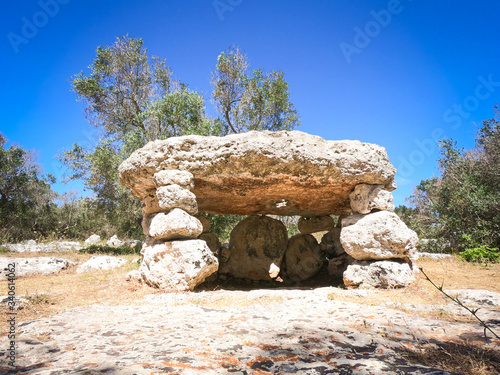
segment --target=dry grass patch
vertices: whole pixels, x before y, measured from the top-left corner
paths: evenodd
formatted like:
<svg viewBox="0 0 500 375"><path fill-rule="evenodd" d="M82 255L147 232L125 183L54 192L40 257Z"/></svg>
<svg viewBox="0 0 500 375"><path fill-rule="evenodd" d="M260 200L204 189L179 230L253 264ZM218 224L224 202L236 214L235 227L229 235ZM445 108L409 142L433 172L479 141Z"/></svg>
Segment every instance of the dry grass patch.
<svg viewBox="0 0 500 375"><path fill-rule="evenodd" d="M76 307L90 305L95 303L124 304L130 304L135 300L143 298L146 294L157 293L159 290L133 282L127 282L124 277L128 271L138 268L138 264L130 262L118 268L106 271L94 271L80 274L76 273L76 267L72 267L57 274L47 275L33 275L19 278L15 280L16 290L16 298L23 297L28 301L21 304L16 316L16 322L20 322L45 317ZM7 305L3 303L0 307L0 333L6 332L7 312ZM64 256L65 259L82 262L91 258L91 254L74 254L70 256ZM0 281L0 294L7 295L7 281ZM126 255L121 256L129 261L138 257L135 255Z"/></svg>
<svg viewBox="0 0 500 375"><path fill-rule="evenodd" d="M451 259L438 260L434 260L423 258L416 261L416 264L423 269L436 284L440 285L444 283L444 289L486 289L491 291L500 293L500 285L497 281L500 276L500 263L480 264L467 262L456 256Z"/></svg>
<svg viewBox="0 0 500 375"><path fill-rule="evenodd" d="M417 347L404 349L403 356L409 360L415 362L431 367L438 368L444 371L466 375L496 375L500 374L500 351L491 348L483 345L464 343L449 342L447 343L421 345Z"/></svg>
<svg viewBox="0 0 500 375"><path fill-rule="evenodd" d="M393 303L394 307L403 311L428 318L469 323L476 320L471 316L457 316L437 307L452 302L426 280L421 273L417 278L416 282L405 288L389 290L380 289L366 296L356 296L333 292L328 298L336 300L376 306ZM458 257L454 257L450 259L436 260L422 258L416 262L417 266L422 268L435 283L439 285L443 284L445 289L484 289L500 293L500 285L497 281L500 277L500 263L484 265L465 262ZM408 309L403 306L408 304L436 306L436 308L423 311Z"/></svg>
<svg viewBox="0 0 500 375"><path fill-rule="evenodd" d="M85 262L91 258L95 255L106 255L104 254L91 254L81 253L74 251L60 251L58 252L24 252L20 253L14 252L9 252L1 255L2 257L17 258L25 258L48 257L52 257L65 259L72 262ZM131 260L131 259L139 257L138 254L131 258L129 255L124 255L123 258Z"/></svg>

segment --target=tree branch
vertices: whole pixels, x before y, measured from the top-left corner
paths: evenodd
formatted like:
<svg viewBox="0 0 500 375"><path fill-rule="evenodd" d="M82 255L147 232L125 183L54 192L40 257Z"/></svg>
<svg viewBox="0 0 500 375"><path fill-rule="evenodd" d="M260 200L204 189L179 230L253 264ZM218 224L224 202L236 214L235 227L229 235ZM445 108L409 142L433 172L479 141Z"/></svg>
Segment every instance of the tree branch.
<svg viewBox="0 0 500 375"><path fill-rule="evenodd" d="M443 290L443 285L440 286L440 287L435 284L427 275L424 271L423 268L419 268L422 273L427 280L438 290L448 298L462 307L472 314L480 323L483 328L484 328L484 334L486 339L486 332L487 330L491 332L497 339L500 339L500 336L495 333L483 320L478 317L476 313L479 309L478 308L474 309L468 307L463 304L458 298L459 297L452 297Z"/></svg>

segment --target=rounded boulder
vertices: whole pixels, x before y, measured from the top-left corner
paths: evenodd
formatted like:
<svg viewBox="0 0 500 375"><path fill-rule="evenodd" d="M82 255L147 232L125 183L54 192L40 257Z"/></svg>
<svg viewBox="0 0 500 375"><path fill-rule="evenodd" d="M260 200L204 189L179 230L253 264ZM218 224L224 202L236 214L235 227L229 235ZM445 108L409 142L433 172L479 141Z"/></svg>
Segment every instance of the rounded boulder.
<svg viewBox="0 0 500 375"><path fill-rule="evenodd" d="M252 280L270 280L277 277L280 271L282 260L287 247L288 238L286 228L281 221L265 216L252 215L240 222L232 231L230 237L229 250L225 262L220 265L220 273L228 274L235 277Z"/></svg>

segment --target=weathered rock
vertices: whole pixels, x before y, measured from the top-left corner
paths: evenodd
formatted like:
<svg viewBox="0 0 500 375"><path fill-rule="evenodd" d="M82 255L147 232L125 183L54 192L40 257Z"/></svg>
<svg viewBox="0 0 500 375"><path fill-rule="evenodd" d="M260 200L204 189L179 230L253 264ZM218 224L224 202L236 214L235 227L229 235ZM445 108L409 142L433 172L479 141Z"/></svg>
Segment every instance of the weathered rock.
<svg viewBox="0 0 500 375"><path fill-rule="evenodd" d="M223 243L225 244L221 244L221 246L219 254L219 262L220 264L224 263L228 261L230 257L230 254L229 243Z"/></svg>
<svg viewBox="0 0 500 375"><path fill-rule="evenodd" d="M294 281L305 280L317 274L325 262L326 258L315 237L310 234L297 234L289 239L284 258L284 262L286 266L286 273L289 278Z"/></svg>
<svg viewBox="0 0 500 375"><path fill-rule="evenodd" d="M153 219L157 214L151 214L147 215L144 215L141 222L143 233L147 236L151 237L150 232L151 223ZM149 245L146 240L146 243L149 247Z"/></svg>
<svg viewBox="0 0 500 375"><path fill-rule="evenodd" d="M298 224L298 230L303 234L307 234L314 233L322 231L328 231L332 229L335 225L333 218L327 215L325 216L303 217L299 217Z"/></svg>
<svg viewBox="0 0 500 375"><path fill-rule="evenodd" d="M91 259L82 264L78 266L76 272L79 273L87 272L97 270L108 270L120 267L128 261L124 258L109 256L93 256Z"/></svg>
<svg viewBox="0 0 500 375"><path fill-rule="evenodd" d="M343 219L348 217L351 216L352 213L350 212L348 213L344 213L338 216L337 222L336 225L337 228L341 228L342 226L342 221Z"/></svg>
<svg viewBox="0 0 500 375"><path fill-rule="evenodd" d="M210 249L214 254L214 255L218 257L221 246L221 244L218 238L215 234L211 233L202 233L202 234L198 236L198 239L205 241Z"/></svg>
<svg viewBox="0 0 500 375"><path fill-rule="evenodd" d="M484 306L491 306L500 307L500 293L486 290L478 289L456 289L452 290L445 290L443 291L451 296L459 298L459 300L467 305Z"/></svg>
<svg viewBox="0 0 500 375"><path fill-rule="evenodd" d="M386 211L381 211L366 215L356 214L343 219L340 237L341 244L346 252L357 260L403 258L412 257L416 250L418 243L418 238L415 232L407 227L403 221L394 213Z"/></svg>
<svg viewBox="0 0 500 375"><path fill-rule="evenodd" d="M328 264L328 273L332 278L337 279L343 279L343 274L346 270L349 265L353 264L356 260L346 253L331 259L329 259Z"/></svg>
<svg viewBox="0 0 500 375"><path fill-rule="evenodd" d="M143 243L142 241L138 240L129 240L124 242L123 245L128 247L131 248L142 247Z"/></svg>
<svg viewBox="0 0 500 375"><path fill-rule="evenodd" d="M142 211L145 216L164 211L159 205L158 199L156 193L156 188L152 189L149 189L146 195L142 198L142 202L141 207Z"/></svg>
<svg viewBox="0 0 500 375"><path fill-rule="evenodd" d="M350 195L350 204L354 213L367 214L371 212L375 209L380 210L393 211L395 208L393 202L393 196L388 190L384 190L384 186L380 185L358 184Z"/></svg>
<svg viewBox="0 0 500 375"><path fill-rule="evenodd" d="M288 240L286 228L281 221L265 216L252 215L238 223L231 233L228 254L223 251L219 272L225 274L229 274L235 277L254 280L269 280L277 276L287 245ZM222 262L223 258L226 262Z"/></svg>
<svg viewBox="0 0 500 375"><path fill-rule="evenodd" d="M97 244L101 241L101 237L98 235L94 234L85 240L85 245L89 246Z"/></svg>
<svg viewBox="0 0 500 375"><path fill-rule="evenodd" d="M130 270L126 275L126 281L130 281L143 282L142 275L139 270Z"/></svg>
<svg viewBox="0 0 500 375"><path fill-rule="evenodd" d="M14 252L59 252L74 251L78 251L84 248L79 242L73 241L55 241L47 243L41 243L37 244L35 240L30 240L24 243L10 244L2 244L1 247L6 247L9 251Z"/></svg>
<svg viewBox="0 0 500 375"><path fill-rule="evenodd" d="M415 280L414 273L408 263L401 263L393 261L377 261L373 262L359 261L349 265L343 275L344 283L346 287L373 288L400 288L405 287Z"/></svg>
<svg viewBox="0 0 500 375"><path fill-rule="evenodd" d="M151 246L158 244L161 244L168 241L164 240L162 240L156 239L150 236L146 236L143 246L141 250L141 255L146 247Z"/></svg>
<svg viewBox="0 0 500 375"><path fill-rule="evenodd" d="M201 283L218 269L218 263L217 259L207 245L205 241L199 240L187 240L183 241L173 241L146 247L143 251L143 260L139 269L143 279L148 285L172 291L184 291L191 290Z"/></svg>
<svg viewBox="0 0 500 375"><path fill-rule="evenodd" d="M321 238L320 246L321 248L329 259L340 256L346 253L343 248L340 240L340 236L341 228L336 227L332 229Z"/></svg>
<svg viewBox="0 0 500 375"><path fill-rule="evenodd" d="M178 208L175 208L167 214L163 213L158 213L151 219L149 228L146 234L156 239L170 240L177 239L193 239L198 237L202 232L202 225L200 221L183 210Z"/></svg>
<svg viewBox="0 0 500 375"><path fill-rule="evenodd" d="M187 212L192 215L196 214L198 212L198 208L196 200L196 196L191 192L189 190L185 189L178 185L170 185L168 186L162 186L157 189L156 195L158 199L158 205L163 211L167 211L175 208L179 208Z"/></svg>
<svg viewBox="0 0 500 375"><path fill-rule="evenodd" d="M193 175L189 172L185 171L173 170L162 170L154 174L153 179L154 184L158 187L162 186L173 185L178 185L185 189L191 190L194 186L194 179Z"/></svg>
<svg viewBox="0 0 500 375"><path fill-rule="evenodd" d="M50 274L57 273L64 269L65 269L74 264L65 259L50 257L19 258L8 257L0 257L0 281L10 276L19 277L34 274ZM9 275L13 269L14 270L13 275ZM12 264L16 264L13 268Z"/></svg>
<svg viewBox="0 0 500 375"><path fill-rule="evenodd" d="M453 259L453 255L449 254L434 253L420 252L416 252L412 258L413 259L425 258L441 260L444 259Z"/></svg>
<svg viewBox="0 0 500 375"><path fill-rule="evenodd" d="M106 242L106 246L115 247L119 247L124 246L124 242L120 240L119 239L116 235L114 235Z"/></svg>
<svg viewBox="0 0 500 375"><path fill-rule="evenodd" d="M156 293L148 295L136 303L124 301L120 304L100 303L72 308L44 318L20 322L16 327L16 368L10 369L4 359L0 365L3 374L107 374L136 375L165 373L191 375L224 374L273 374L454 375L443 370L441 366L423 365L429 356L419 354L460 338L479 342L490 361L493 374L498 347L493 339L485 340L482 326L472 319L435 319L436 311L450 312L450 318L457 315L445 305L431 306L424 310L411 310L405 306L397 309L385 306L378 290L345 290L338 288L318 288L312 289L282 288L247 291L237 290L218 290L195 293ZM497 332L498 309L481 309L478 314ZM0 348L9 348L10 340L4 332L0 338ZM416 354L411 361L406 359L410 351ZM2 359L7 358L8 349L2 349ZM374 303L367 303L362 300L371 296ZM3 322L2 329L9 327ZM63 298L55 296L57 301Z"/></svg>
<svg viewBox="0 0 500 375"><path fill-rule="evenodd" d="M200 212L220 214L249 214L262 213L282 215L321 216L351 211L349 195L357 184L383 185L386 190L394 190L395 169L389 161L385 149L377 145L352 141L326 141L319 137L296 131L264 132L251 132L223 137L208 137L193 135L154 141L133 153L119 168L121 182L132 190L132 195L144 201L155 187L153 176L163 169L188 171L193 174L195 185L192 191L196 196Z"/></svg>
<svg viewBox="0 0 500 375"><path fill-rule="evenodd" d="M208 233L210 230L210 219L204 216L198 215L196 216L195 216L202 224L203 228L203 232L201 233Z"/></svg>

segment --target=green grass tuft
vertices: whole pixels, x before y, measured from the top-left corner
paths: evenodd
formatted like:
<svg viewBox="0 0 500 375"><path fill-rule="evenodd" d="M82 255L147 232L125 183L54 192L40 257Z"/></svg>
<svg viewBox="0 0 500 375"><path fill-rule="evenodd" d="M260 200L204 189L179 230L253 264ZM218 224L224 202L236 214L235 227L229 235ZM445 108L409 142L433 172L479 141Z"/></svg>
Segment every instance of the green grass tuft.
<svg viewBox="0 0 500 375"><path fill-rule="evenodd" d="M84 249L80 250L80 253L95 254L118 255L131 255L135 254L140 255L140 253L142 246L141 244L138 244L134 247L123 246L117 247L112 247L104 245L92 245Z"/></svg>

